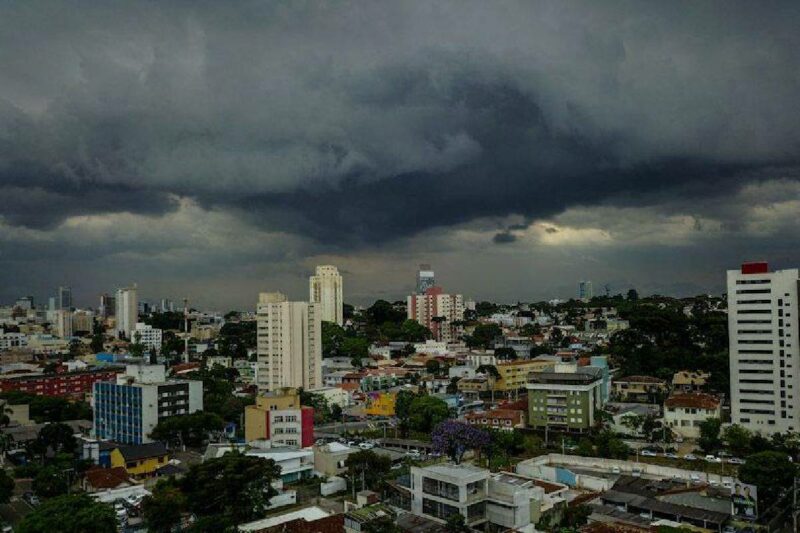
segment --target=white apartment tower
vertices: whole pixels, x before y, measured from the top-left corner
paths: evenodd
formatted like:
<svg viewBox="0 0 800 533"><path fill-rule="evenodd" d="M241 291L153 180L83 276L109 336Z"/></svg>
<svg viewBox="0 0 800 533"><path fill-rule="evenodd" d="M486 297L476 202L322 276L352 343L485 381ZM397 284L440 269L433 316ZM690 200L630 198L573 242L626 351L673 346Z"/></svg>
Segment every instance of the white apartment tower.
<svg viewBox="0 0 800 533"><path fill-rule="evenodd" d="M135 283L133 287L121 288L117 290L115 299L116 305L116 331L118 337L123 337L130 340L136 325L138 316L138 307L137 288Z"/></svg>
<svg viewBox="0 0 800 533"><path fill-rule="evenodd" d="M319 304L321 315L321 320L330 322L334 322L341 326L343 322L343 280L336 266L330 265L322 265L316 267L316 274L309 278L309 301L315 304Z"/></svg>
<svg viewBox="0 0 800 533"><path fill-rule="evenodd" d="M727 283L730 353L731 407L732 421L754 431L768 434L800 430L800 346L798 336L798 286L800 282L800 271L793 269L770 272L767 262L744 263L740 270L728 270Z"/></svg>
<svg viewBox="0 0 800 533"><path fill-rule="evenodd" d="M459 294L454 295L444 294L441 287L434 286L427 289L424 294L414 294L407 297L407 317L418 322L431 330L435 340L445 342L452 342L457 340L462 330L459 322L464 320L464 305L463 296Z"/></svg>
<svg viewBox="0 0 800 533"><path fill-rule="evenodd" d="M322 387L321 308L319 304L303 302L289 302L282 293L260 293L257 308L257 385L260 392L274 391L283 387L302 387L307 390Z"/></svg>

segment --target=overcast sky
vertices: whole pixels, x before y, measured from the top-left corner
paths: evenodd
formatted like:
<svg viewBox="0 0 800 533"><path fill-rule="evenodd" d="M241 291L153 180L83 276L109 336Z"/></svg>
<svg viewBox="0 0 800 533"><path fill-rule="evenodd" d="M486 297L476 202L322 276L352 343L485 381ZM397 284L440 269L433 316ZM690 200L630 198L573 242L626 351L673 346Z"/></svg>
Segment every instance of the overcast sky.
<svg viewBox="0 0 800 533"><path fill-rule="evenodd" d="M30 0L0 3L0 304L27 293L43 299L62 285L73 285L77 304L97 306L97 294L136 282L144 299L188 297L198 305L221 310L254 307L259 290L282 290L294 298L307 298L307 277L316 264L336 264L344 274L346 300L357 303L404 296L413 286L417 263L432 263L440 285L471 298L513 301L575 296L578 279L591 279L596 289L680 295L723 291L724 271L746 260L765 259L777 268L800 267L800 6L798 2L529 1L241 2L43 2Z"/></svg>

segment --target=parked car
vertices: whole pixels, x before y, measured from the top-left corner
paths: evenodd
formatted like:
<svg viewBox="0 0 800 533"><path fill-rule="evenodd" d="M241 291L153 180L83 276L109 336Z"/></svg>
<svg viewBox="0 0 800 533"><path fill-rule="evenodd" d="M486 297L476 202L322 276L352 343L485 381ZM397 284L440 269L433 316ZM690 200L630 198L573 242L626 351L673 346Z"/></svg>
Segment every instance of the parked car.
<svg viewBox="0 0 800 533"><path fill-rule="evenodd" d="M369 442L363 442L359 444L358 447L364 450L369 450L375 447L375 445L373 443Z"/></svg>
<svg viewBox="0 0 800 533"><path fill-rule="evenodd" d="M705 459L706 462L715 463L721 463L722 461L721 459L713 455L706 455L704 459Z"/></svg>
<svg viewBox="0 0 800 533"><path fill-rule="evenodd" d="M405 454L407 456L414 458L419 458L421 455L419 451L420 450L413 449L412 450L408 450Z"/></svg>
<svg viewBox="0 0 800 533"><path fill-rule="evenodd" d="M671 452L667 452L663 454L665 458L673 459L677 459L680 457L676 454Z"/></svg>
<svg viewBox="0 0 800 533"><path fill-rule="evenodd" d="M659 455L654 451L645 449L641 451L641 455L647 457L656 457Z"/></svg>
<svg viewBox="0 0 800 533"><path fill-rule="evenodd" d="M699 458L695 455L690 453L683 456L683 459L689 461L694 461L698 459Z"/></svg>
<svg viewBox="0 0 800 533"><path fill-rule="evenodd" d="M746 462L742 459L735 457L731 457L727 459L727 462L731 464L741 465L745 463Z"/></svg>

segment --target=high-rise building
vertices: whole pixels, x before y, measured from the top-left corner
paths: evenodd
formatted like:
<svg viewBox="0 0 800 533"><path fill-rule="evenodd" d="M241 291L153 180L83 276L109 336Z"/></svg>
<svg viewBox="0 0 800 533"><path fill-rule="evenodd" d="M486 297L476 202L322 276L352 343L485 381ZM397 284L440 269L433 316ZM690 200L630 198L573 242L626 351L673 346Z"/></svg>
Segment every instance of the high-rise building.
<svg viewBox="0 0 800 533"><path fill-rule="evenodd" d="M442 287L429 287L423 294L415 294L407 297L407 317L418 322L431 330L435 340L446 342L452 342L458 339L462 330L460 323L464 318L464 305L463 296L459 294L455 295L444 294Z"/></svg>
<svg viewBox="0 0 800 533"><path fill-rule="evenodd" d="M581 300L587 301L593 298L593 287L591 281L580 281L578 287L578 299Z"/></svg>
<svg viewBox="0 0 800 533"><path fill-rule="evenodd" d="M17 299L15 303L15 307L25 310L30 310L34 308L34 300L33 296L25 296Z"/></svg>
<svg viewBox="0 0 800 533"><path fill-rule="evenodd" d="M58 308L61 309L71 309L73 306L72 290L71 287L65 287L63 286L59 288L57 300Z"/></svg>
<svg viewBox="0 0 800 533"><path fill-rule="evenodd" d="M54 329L57 336L63 339L71 338L73 334L72 323L72 312L66 309L58 309L54 315Z"/></svg>
<svg viewBox="0 0 800 533"><path fill-rule="evenodd" d="M171 300L166 298L161 300L160 305L160 311L163 313L170 312L174 312L175 310L174 302Z"/></svg>
<svg viewBox="0 0 800 533"><path fill-rule="evenodd" d="M423 296L427 290L435 286L435 276L430 264L420 264L417 274L416 293Z"/></svg>
<svg viewBox="0 0 800 533"><path fill-rule="evenodd" d="M115 315L116 311L116 301L115 297L106 293L100 296L100 301L99 312L102 317L106 318Z"/></svg>
<svg viewBox="0 0 800 533"><path fill-rule="evenodd" d="M91 311L85 310L77 310L71 313L72 327L72 331L77 334L79 332L92 333L94 328L94 315Z"/></svg>
<svg viewBox="0 0 800 533"><path fill-rule="evenodd" d="M798 315L800 311L798 300L798 286L800 282L800 270L792 269L770 272L767 262L744 263L739 270L728 270L727 277L731 395L731 421L752 430L767 434L800 430L800 397L793 397L800 392L800 345L798 341Z"/></svg>
<svg viewBox="0 0 800 533"><path fill-rule="evenodd" d="M321 315L321 320L330 322L334 322L339 325L343 325L343 280L336 267L332 265L322 265L316 267L316 274L310 277L309 282L310 295L309 298L311 303L319 304Z"/></svg>
<svg viewBox="0 0 800 533"><path fill-rule="evenodd" d="M139 444L151 442L150 434L158 423L168 417L192 413L203 410L203 383L198 380L167 380L164 365L127 365L125 374L119 374L114 382L94 382L93 395L94 421L93 430L96 438L113 441L124 444Z"/></svg>
<svg viewBox="0 0 800 533"><path fill-rule="evenodd" d="M272 391L285 387L302 387L306 389L321 387L321 314L319 304L303 302L289 302L282 293L260 293L257 308L257 383L259 392Z"/></svg>
<svg viewBox="0 0 800 533"><path fill-rule="evenodd" d="M123 288L118 289L116 293L116 329L118 337L130 340L136 325L138 316L138 307L137 288L135 284L131 287Z"/></svg>

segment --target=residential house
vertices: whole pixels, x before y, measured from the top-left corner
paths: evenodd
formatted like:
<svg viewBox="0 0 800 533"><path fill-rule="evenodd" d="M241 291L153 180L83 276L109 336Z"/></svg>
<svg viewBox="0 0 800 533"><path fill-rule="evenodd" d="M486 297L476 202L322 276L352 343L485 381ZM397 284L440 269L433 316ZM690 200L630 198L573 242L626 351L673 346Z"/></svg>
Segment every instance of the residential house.
<svg viewBox="0 0 800 533"><path fill-rule="evenodd" d="M664 403L664 423L676 433L685 438L700 438L700 426L702 422L710 418L721 418L721 402L717 397L704 393L680 393L671 395Z"/></svg>
<svg viewBox="0 0 800 533"><path fill-rule="evenodd" d="M168 452L164 444L160 442L153 442L144 444L120 446L111 452L111 468L124 468L129 475L135 479L143 479L155 476L158 469L167 465L169 458Z"/></svg>
<svg viewBox="0 0 800 533"><path fill-rule="evenodd" d="M704 390L708 380L710 377L710 373L697 370L693 371L685 370L674 373L672 380L673 389L677 391L690 392L698 392Z"/></svg>
<svg viewBox="0 0 800 533"><path fill-rule="evenodd" d="M612 383L612 388L615 399L622 402L635 402L660 403L660 399L668 393L668 387L666 381L661 379L649 376L641 376L637 375L618 378L614 379Z"/></svg>

